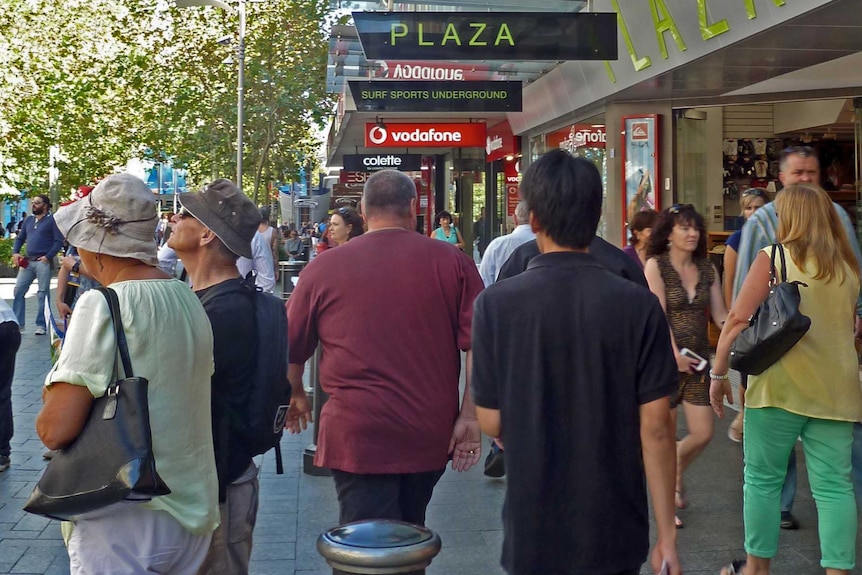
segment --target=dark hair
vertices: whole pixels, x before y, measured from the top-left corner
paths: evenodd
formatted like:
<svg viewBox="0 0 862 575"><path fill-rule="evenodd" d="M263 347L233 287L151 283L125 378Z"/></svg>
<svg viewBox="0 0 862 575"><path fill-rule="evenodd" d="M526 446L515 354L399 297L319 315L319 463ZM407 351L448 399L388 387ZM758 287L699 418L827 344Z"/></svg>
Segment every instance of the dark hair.
<svg viewBox="0 0 862 575"><path fill-rule="evenodd" d="M368 217L372 217L379 213L386 213L397 217L406 218L411 216L411 201L416 200L417 196L416 187L413 181L405 174L395 170L388 169L378 171L368 178L364 186L362 199L363 213Z"/></svg>
<svg viewBox="0 0 862 575"><path fill-rule="evenodd" d="M435 226L441 226L440 221L442 218L446 218L449 220L450 224L454 225L454 221L451 213L445 210L442 210L435 215L434 222Z"/></svg>
<svg viewBox="0 0 862 575"><path fill-rule="evenodd" d="M52 204L48 195L44 194L38 194L36 197L40 198L45 205L46 205L48 209L52 209Z"/></svg>
<svg viewBox="0 0 862 575"><path fill-rule="evenodd" d="M638 243L638 239L635 233L648 228L654 228L659 216L658 212L654 210L644 210L636 213L634 215L629 223L630 234L629 239L630 244L634 246Z"/></svg>
<svg viewBox="0 0 862 575"><path fill-rule="evenodd" d="M353 207L341 206L334 211L331 215L338 215L344 221L345 225L352 225L351 229L349 233L348 240L352 239L364 233L364 223L359 213Z"/></svg>
<svg viewBox="0 0 862 575"><path fill-rule="evenodd" d="M560 149L550 151L531 164L525 173L520 188L522 197L542 231L560 246L579 249L587 247L593 241L601 214L602 198L602 182L600 173L593 163L582 158L576 158L569 153Z"/></svg>
<svg viewBox="0 0 862 575"><path fill-rule="evenodd" d="M676 204L662 211L658 218L658 222L653 228L649 246L647 248L647 258L661 255L669 250L668 241L675 225L688 225L693 226L700 232L697 246L693 254L693 258L707 258L707 235L703 218L691 204Z"/></svg>
<svg viewBox="0 0 862 575"><path fill-rule="evenodd" d="M260 219L260 223L265 222L269 223L270 215L270 208L268 207L261 207L260 209L259 207Z"/></svg>

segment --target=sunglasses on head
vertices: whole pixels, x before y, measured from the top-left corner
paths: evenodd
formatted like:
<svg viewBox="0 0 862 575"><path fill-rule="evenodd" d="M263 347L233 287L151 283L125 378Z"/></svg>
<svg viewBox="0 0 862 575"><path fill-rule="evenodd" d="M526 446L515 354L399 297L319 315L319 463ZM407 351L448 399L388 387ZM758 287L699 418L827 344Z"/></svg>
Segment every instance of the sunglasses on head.
<svg viewBox="0 0 862 575"><path fill-rule="evenodd" d="M336 212L341 215L345 216L349 215L350 212L349 212L348 208L342 206L342 207L337 208Z"/></svg>
<svg viewBox="0 0 862 575"><path fill-rule="evenodd" d="M816 156L817 154L816 149L810 146L790 146L792 147L785 148L782 152L782 157L785 157L789 155L799 155L803 157Z"/></svg>
<svg viewBox="0 0 862 575"><path fill-rule="evenodd" d="M766 199L769 199L766 191L760 188L752 188L745 190L742 194L743 197L754 196Z"/></svg>
<svg viewBox="0 0 862 575"><path fill-rule="evenodd" d="M668 208L669 213L678 214L682 211L687 210L694 210L694 206L691 204L675 204Z"/></svg>

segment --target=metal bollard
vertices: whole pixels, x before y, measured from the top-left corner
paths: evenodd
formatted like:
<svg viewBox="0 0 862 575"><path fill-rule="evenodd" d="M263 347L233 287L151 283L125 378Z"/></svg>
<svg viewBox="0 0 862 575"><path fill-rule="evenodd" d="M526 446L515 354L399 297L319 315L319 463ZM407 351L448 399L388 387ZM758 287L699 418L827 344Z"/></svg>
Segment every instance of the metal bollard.
<svg viewBox="0 0 862 575"><path fill-rule="evenodd" d="M368 575L425 575L425 569L439 552L442 544L439 536L425 527L400 521L375 519L359 521L336 527L320 535L317 542L318 551L333 569L333 575L363 574Z"/></svg>
<svg viewBox="0 0 862 575"><path fill-rule="evenodd" d="M328 397L321 387L319 377L319 363L321 351L321 347L319 344L310 362L309 375L311 383L313 387L312 397L314 422L313 427L313 442L304 449L303 456L303 469L304 473L314 476L330 476L331 472L328 468L316 466L313 462L317 447L319 432L320 415L322 408Z"/></svg>

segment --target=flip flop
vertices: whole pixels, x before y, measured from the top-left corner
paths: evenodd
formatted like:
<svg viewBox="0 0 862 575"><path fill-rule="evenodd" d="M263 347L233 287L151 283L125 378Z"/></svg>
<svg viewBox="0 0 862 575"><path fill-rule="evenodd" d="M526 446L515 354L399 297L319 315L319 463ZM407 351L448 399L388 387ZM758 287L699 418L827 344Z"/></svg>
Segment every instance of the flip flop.
<svg viewBox="0 0 862 575"><path fill-rule="evenodd" d="M674 520L675 526L677 529L681 529L685 526L683 522L679 517L675 515Z"/></svg>
<svg viewBox="0 0 862 575"><path fill-rule="evenodd" d="M746 563L746 560L734 560L720 571L720 575L744 575L742 570Z"/></svg>

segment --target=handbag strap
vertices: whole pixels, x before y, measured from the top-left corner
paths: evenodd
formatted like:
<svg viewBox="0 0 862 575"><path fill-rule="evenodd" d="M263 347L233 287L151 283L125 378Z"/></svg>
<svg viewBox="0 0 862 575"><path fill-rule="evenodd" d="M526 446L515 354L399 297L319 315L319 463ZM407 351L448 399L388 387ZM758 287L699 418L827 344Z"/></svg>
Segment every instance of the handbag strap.
<svg viewBox="0 0 862 575"><path fill-rule="evenodd" d="M776 265L775 264L776 252L779 254L781 263L781 282L787 282L787 276L785 255L783 247L779 242L772 245L770 276L770 280L769 285L772 286L777 285L778 281Z"/></svg>
<svg viewBox="0 0 862 575"><path fill-rule="evenodd" d="M123 364L124 373L126 378L134 377L125 334L122 322L117 294L114 290L108 287L97 288L107 300L114 329L116 345ZM118 382L118 367L116 354L115 353L113 379Z"/></svg>

